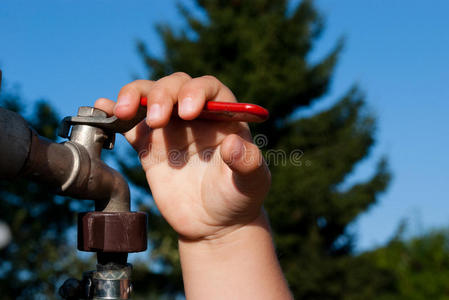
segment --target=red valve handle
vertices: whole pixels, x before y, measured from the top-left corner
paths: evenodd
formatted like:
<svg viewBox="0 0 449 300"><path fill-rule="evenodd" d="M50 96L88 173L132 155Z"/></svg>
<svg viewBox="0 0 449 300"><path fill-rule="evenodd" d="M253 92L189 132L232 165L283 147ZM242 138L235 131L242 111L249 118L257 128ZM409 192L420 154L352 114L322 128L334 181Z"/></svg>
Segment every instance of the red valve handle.
<svg viewBox="0 0 449 300"><path fill-rule="evenodd" d="M199 117L199 118L204 119L220 121L232 121L251 122L255 122L259 123L267 120L269 116L268 110L258 105L246 103L223 102L211 101L207 101ZM141 101L141 106L147 106L147 98L142 96Z"/></svg>

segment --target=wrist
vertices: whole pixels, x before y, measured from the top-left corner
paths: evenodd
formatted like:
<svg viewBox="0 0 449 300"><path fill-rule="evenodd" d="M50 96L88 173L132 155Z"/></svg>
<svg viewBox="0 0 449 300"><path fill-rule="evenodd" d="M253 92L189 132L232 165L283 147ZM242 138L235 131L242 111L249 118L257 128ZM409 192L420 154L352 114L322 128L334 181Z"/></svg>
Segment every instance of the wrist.
<svg viewBox="0 0 449 300"><path fill-rule="evenodd" d="M240 223L222 227L212 234L198 239L190 239L179 235L178 241L180 246L191 247L199 247L205 250L210 249L210 250L223 248L227 245L231 245L239 242L240 241L246 241L249 234L259 231L271 235L268 218L264 210L262 208L256 217L245 223Z"/></svg>

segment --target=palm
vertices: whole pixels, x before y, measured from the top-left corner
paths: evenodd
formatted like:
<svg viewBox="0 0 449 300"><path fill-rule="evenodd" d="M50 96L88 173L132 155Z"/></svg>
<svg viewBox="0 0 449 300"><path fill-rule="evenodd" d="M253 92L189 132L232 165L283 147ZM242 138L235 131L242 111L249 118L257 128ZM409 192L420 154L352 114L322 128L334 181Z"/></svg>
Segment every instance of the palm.
<svg viewBox="0 0 449 300"><path fill-rule="evenodd" d="M156 203L161 212L173 228L182 235L191 238L202 237L215 233L223 226L229 226L231 220L236 221L235 215L246 211L250 205L249 199L238 190L233 183L232 172L222 160L219 149L222 142L229 134L237 134L245 138L249 137L249 131L246 125L239 123L233 123L198 121L185 121L173 118L167 127L150 131L145 139L149 142L147 148L148 152L141 154L142 163Z"/></svg>

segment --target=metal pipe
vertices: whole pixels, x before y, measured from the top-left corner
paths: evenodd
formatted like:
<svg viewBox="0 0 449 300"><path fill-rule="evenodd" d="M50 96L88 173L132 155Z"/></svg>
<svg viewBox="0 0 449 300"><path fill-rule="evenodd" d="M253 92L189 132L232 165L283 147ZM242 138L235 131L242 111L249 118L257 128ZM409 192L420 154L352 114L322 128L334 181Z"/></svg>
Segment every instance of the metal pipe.
<svg viewBox="0 0 449 300"><path fill-rule="evenodd" d="M26 121L21 116L16 113L0 107L0 179L5 179L17 176L25 164L30 150L31 140L31 131Z"/></svg>
<svg viewBox="0 0 449 300"><path fill-rule="evenodd" d="M24 165L17 175L23 176L37 182L43 183L55 189L56 192L60 193L64 190L60 188L70 179L75 162L75 158L71 150L63 144L55 143L38 135L37 133L30 129L31 133L31 141L29 145L29 152ZM6 144L1 144L0 148L8 149L10 147Z"/></svg>
<svg viewBox="0 0 449 300"><path fill-rule="evenodd" d="M105 265L97 264L97 270L91 273L92 274L93 296L93 300L112 299L130 299L132 290L131 277L132 266L129 264L124 265L111 262Z"/></svg>

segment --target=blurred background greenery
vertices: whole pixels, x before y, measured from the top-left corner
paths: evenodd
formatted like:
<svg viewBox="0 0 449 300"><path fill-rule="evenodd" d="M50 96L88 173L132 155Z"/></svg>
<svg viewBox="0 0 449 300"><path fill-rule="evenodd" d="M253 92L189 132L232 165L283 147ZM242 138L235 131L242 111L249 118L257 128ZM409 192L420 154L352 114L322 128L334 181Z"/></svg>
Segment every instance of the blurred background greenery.
<svg viewBox="0 0 449 300"><path fill-rule="evenodd" d="M370 178L349 184L345 181L358 163L369 157L376 140L376 117L366 105L363 88L354 83L327 109L303 117L296 112L322 100L327 93L344 45L344 40L336 40L331 50L319 60L312 62L308 59L323 33L324 21L313 0L304 0L292 9L285 0L274 1L264 0L242 1L196 0L196 8L202 11L201 18L180 3L179 7L186 26L180 30L165 23L157 27L165 49L163 57L153 55L150 45L142 40L137 42L138 53L143 60L149 79L156 79L180 70L194 76L212 74L228 85L240 100L248 99L269 109L271 117L267 122L251 127L254 135L263 135L266 141L261 150L266 153L271 149L281 150L288 154L300 148L302 155L299 161L269 162L274 184L264 205L270 217L279 259L293 293L297 299L449 299L449 235L445 230L436 230L411 238L405 235L405 222L385 245L363 252L355 251L356 239L349 227L357 218L378 201L379 197L388 187L392 176L387 157L378 158ZM57 299L56 290L66 277L80 275L82 271L93 267L94 261L90 255L77 255L73 241L76 212L92 209L92 203L53 195L46 187L20 180L0 182L0 219L9 224L13 238L8 246L0 250L0 289L3 299ZM149 212L149 229L150 251L134 258L134 273L135 299L181 299L183 290L176 235L158 213L153 202L144 196L151 193L135 156L114 155L108 157L109 161L118 166L136 190L134 202L138 209ZM1 95L0 105L29 116L28 120L41 135L56 140L55 132L61 118L47 101L38 101L30 114L22 110L20 93L6 88Z"/></svg>

